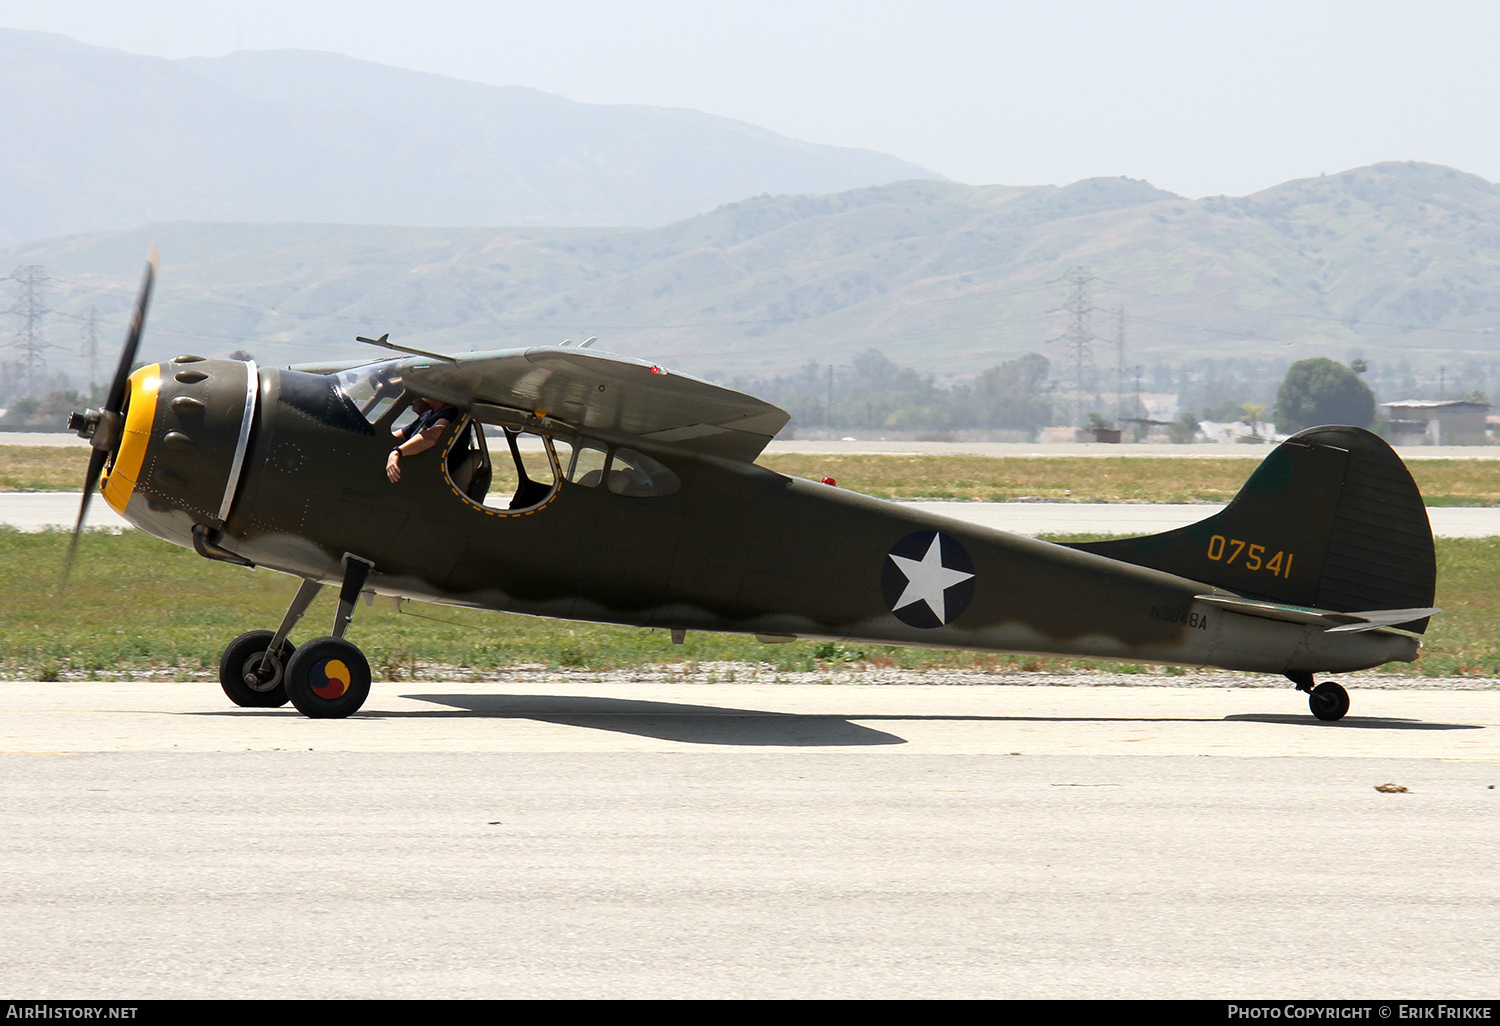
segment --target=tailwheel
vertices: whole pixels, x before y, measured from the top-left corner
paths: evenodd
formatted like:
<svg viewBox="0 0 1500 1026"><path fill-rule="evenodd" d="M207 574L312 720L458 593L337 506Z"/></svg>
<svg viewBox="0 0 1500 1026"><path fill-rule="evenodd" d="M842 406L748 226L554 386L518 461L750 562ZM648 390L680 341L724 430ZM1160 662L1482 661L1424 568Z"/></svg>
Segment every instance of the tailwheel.
<svg viewBox="0 0 1500 1026"><path fill-rule="evenodd" d="M274 636L272 631L260 630L242 634L228 645L221 656L219 679L224 693L236 705L249 708L275 708L285 705L289 699L284 680L284 668L296 648L286 641L274 655L268 651Z"/></svg>
<svg viewBox="0 0 1500 1026"><path fill-rule="evenodd" d="M304 643L287 663L285 677L286 693L295 707L306 716L313 718L343 718L355 713L369 696L371 673L366 658L356 646L339 638L323 637Z"/></svg>
<svg viewBox="0 0 1500 1026"><path fill-rule="evenodd" d="M1325 681L1309 691L1309 703L1313 715L1320 720L1332 722L1341 719L1349 711L1350 701L1347 691L1335 681Z"/></svg>

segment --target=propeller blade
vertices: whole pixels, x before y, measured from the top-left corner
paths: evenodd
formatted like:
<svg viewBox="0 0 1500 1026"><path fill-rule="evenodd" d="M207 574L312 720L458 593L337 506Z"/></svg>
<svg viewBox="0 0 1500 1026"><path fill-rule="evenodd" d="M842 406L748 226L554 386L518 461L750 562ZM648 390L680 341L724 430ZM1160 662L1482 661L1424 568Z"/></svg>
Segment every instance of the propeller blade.
<svg viewBox="0 0 1500 1026"><path fill-rule="evenodd" d="M121 411L128 379L140 342L159 261L157 248L154 244L151 248L140 289L125 342L115 374L103 409L117 413Z"/></svg>
<svg viewBox="0 0 1500 1026"><path fill-rule="evenodd" d="M75 413L69 419L69 428L76 428L83 437L91 438L101 416L115 415L110 431L114 439L113 445L105 441L106 435L92 436L96 446L91 451L77 520L69 544L59 584L65 583L69 575L93 493L100 475L111 454L119 446L119 416L123 411L128 380L140 343L159 260L157 247L152 245L128 332L102 411L90 411L88 418ZM91 430L89 417L95 425Z"/></svg>
<svg viewBox="0 0 1500 1026"><path fill-rule="evenodd" d="M65 583L69 577L80 535L84 527L88 510L98 477L109 455L105 450L92 450L76 524L70 540L59 583Z"/></svg>

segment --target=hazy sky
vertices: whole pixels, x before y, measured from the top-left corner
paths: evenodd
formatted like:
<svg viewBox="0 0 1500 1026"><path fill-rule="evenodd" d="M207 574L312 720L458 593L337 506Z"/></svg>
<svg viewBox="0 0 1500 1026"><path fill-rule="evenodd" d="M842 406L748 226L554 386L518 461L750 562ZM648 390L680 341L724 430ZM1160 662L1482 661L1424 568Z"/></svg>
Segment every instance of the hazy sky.
<svg viewBox="0 0 1500 1026"><path fill-rule="evenodd" d="M357 0L0 0L0 26L59 32L88 43L161 56L220 55L237 49L308 48L495 84L521 84L587 102L680 106L741 119L799 139L882 150L968 183L1061 184L1094 175L1127 175L1190 196L1249 193L1286 180L1387 160L1429 160L1500 181L1500 4L1492 0L1258 0L1254 2L925 0L617 0Z"/></svg>

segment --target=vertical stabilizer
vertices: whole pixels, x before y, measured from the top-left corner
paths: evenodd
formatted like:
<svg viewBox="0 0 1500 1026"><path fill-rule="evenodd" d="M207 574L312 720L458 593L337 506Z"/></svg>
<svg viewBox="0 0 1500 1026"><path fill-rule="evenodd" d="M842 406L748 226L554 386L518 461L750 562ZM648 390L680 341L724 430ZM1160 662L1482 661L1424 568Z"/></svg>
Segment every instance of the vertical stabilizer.
<svg viewBox="0 0 1500 1026"><path fill-rule="evenodd" d="M1432 607L1435 589L1435 551L1425 505L1408 470L1390 446L1369 431L1344 425L1305 429L1280 445L1266 458L1223 511L1196 524L1162 534L1123 540L1077 544L1072 547L1276 602L1346 612ZM1418 633L1425 630L1427 618L1398 625Z"/></svg>

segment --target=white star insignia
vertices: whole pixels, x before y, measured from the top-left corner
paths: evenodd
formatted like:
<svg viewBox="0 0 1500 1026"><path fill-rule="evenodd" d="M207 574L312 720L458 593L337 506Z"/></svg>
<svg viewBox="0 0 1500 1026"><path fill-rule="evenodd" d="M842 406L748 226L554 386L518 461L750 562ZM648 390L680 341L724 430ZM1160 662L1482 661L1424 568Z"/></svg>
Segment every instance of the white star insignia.
<svg viewBox="0 0 1500 1026"><path fill-rule="evenodd" d="M907 579L907 586L893 607L893 611L924 600L942 625L947 622L944 594L946 589L974 577L974 574L948 568L943 565L941 555L941 534L935 534L925 555L920 561L891 554L891 558Z"/></svg>

